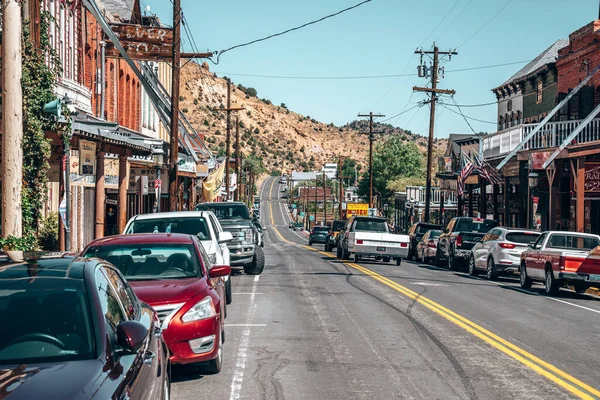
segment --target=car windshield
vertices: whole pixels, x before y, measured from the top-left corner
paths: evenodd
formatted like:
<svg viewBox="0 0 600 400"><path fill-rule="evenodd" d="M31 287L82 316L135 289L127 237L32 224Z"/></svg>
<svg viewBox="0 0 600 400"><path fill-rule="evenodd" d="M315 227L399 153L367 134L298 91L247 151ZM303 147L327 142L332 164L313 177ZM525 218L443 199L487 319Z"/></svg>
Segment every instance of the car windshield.
<svg viewBox="0 0 600 400"><path fill-rule="evenodd" d="M487 233L491 229L497 226L499 224L495 221L491 220L480 220L460 219L455 227L454 231L461 232L466 232Z"/></svg>
<svg viewBox="0 0 600 400"><path fill-rule="evenodd" d="M530 232L510 232L506 234L506 240L511 242L523 244L533 244L537 239L540 235L540 233Z"/></svg>
<svg viewBox="0 0 600 400"><path fill-rule="evenodd" d="M548 248L565 249L582 250L587 251L591 250L600 245L600 240L595 237L591 237L575 235L559 234L553 234L550 238L546 247Z"/></svg>
<svg viewBox="0 0 600 400"><path fill-rule="evenodd" d="M0 364L22 364L71 361L93 359L95 352L92 325L85 284L82 280L63 278L49 278L39 277L33 278L0 280L0 319L4 321L0 336Z"/></svg>
<svg viewBox="0 0 600 400"><path fill-rule="evenodd" d="M422 224L417 227L417 233L425 234L426 232L435 228L438 228L438 226L432 225L428 225Z"/></svg>
<svg viewBox="0 0 600 400"><path fill-rule="evenodd" d="M145 244L94 246L87 249L85 257L96 257L104 259L119 269L126 279L131 281L148 280L181 279L203 276L199 263L197 254L192 244Z"/></svg>
<svg viewBox="0 0 600 400"><path fill-rule="evenodd" d="M429 239L432 239L439 238L442 232L441 230L430 230L429 237Z"/></svg>
<svg viewBox="0 0 600 400"><path fill-rule="evenodd" d="M332 230L335 231L339 231L343 229L346 223L345 221L335 221L333 224Z"/></svg>
<svg viewBox="0 0 600 400"><path fill-rule="evenodd" d="M378 232L379 233L388 233L388 226L385 220L371 219L373 220L357 220L355 226L354 230L357 231Z"/></svg>
<svg viewBox="0 0 600 400"><path fill-rule="evenodd" d="M146 219L136 220L131 223L125 233L127 234L144 233L176 233L192 235L197 235L200 240L211 240L210 230L209 230L207 220L203 217L188 217L186 218L178 218Z"/></svg>
<svg viewBox="0 0 600 400"><path fill-rule="evenodd" d="M313 230L314 233L327 233L328 231L328 227L315 227Z"/></svg>
<svg viewBox="0 0 600 400"><path fill-rule="evenodd" d="M197 206L196 210L205 210L212 211L216 215L219 220L224 219L250 219L249 209L243 204L237 204L209 203L207 204L202 204Z"/></svg>

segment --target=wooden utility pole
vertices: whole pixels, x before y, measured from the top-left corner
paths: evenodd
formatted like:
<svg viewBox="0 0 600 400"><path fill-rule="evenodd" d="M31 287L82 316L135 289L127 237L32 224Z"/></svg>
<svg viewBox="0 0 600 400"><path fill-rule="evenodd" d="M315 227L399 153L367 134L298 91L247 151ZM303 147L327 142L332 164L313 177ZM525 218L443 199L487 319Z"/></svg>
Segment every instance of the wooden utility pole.
<svg viewBox="0 0 600 400"><path fill-rule="evenodd" d="M229 199L230 179L229 167L230 161L230 152L231 130L231 111L238 111L244 109L240 107L234 108L231 107L231 81L229 78L227 81L227 107L219 109L221 111L225 111L227 116L226 121L226 161L225 159L226 167L225 172L226 197L226 201L230 200Z"/></svg>
<svg viewBox="0 0 600 400"><path fill-rule="evenodd" d="M2 0L2 124L2 236L22 237L22 206L23 152L22 148L23 134L23 107L21 82L22 74L21 39L21 1L15 0Z"/></svg>
<svg viewBox="0 0 600 400"><path fill-rule="evenodd" d="M236 148L235 159L235 170L237 181L237 185L236 190L234 194L234 200L239 202L240 198L241 172L241 161L240 157L239 138L239 117L236 116L236 139L235 144Z"/></svg>
<svg viewBox="0 0 600 400"><path fill-rule="evenodd" d="M414 91L431 93L430 108L430 120L428 146L426 180L425 213L424 222L429 222L430 218L431 194L431 175L433 146L435 119L435 112L438 93L451 95L455 94L455 90L441 90L437 88L439 69L439 54L452 56L458 53L456 51L440 52L438 47L434 45L434 51L425 52L421 50L414 51L417 54L421 54L422 57L425 54L433 54L432 88L413 87Z"/></svg>
<svg viewBox="0 0 600 400"><path fill-rule="evenodd" d="M362 114L357 115L360 117L369 117L369 208L373 208L373 172L372 168L373 160L373 144L374 140L373 123L373 117L385 117L385 115L379 114L374 114L371 111L368 115Z"/></svg>
<svg viewBox="0 0 600 400"><path fill-rule="evenodd" d="M314 226L316 226L317 222L318 209L317 205L318 201L318 184L317 177L315 174L315 190L314 197L315 203L314 222ZM309 222L309 230L310 228L310 220Z"/></svg>
<svg viewBox="0 0 600 400"><path fill-rule="evenodd" d="M181 8L181 0L173 0L173 45L172 68L171 106L171 116L170 161L169 180L169 195L170 211L177 211L178 171L179 135L179 108L180 86L180 70L181 66L180 59L180 48Z"/></svg>
<svg viewBox="0 0 600 400"><path fill-rule="evenodd" d="M326 188L326 175L324 170L323 173L323 187L324 191L323 195L324 213L324 225L327 226L327 212L326 208L327 208Z"/></svg>
<svg viewBox="0 0 600 400"><path fill-rule="evenodd" d="M343 161L343 159L347 157L345 156L340 155L339 158L338 165L338 169L339 191L339 219L341 220L343 219L342 200L344 198L343 191L343 179L345 179L348 177L344 177L342 173Z"/></svg>

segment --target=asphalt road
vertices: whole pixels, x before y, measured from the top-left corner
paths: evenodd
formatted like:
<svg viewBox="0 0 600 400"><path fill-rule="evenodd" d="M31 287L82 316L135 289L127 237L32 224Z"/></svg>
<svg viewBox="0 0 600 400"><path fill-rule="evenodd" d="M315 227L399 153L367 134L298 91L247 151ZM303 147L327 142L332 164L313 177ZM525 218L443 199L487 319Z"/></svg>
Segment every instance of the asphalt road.
<svg viewBox="0 0 600 400"><path fill-rule="evenodd" d="M266 268L260 277L241 275L233 276L233 302L228 309L224 363L221 374L200 377L192 368L176 368L173 373L172 398L177 399L420 399L535 399L600 398L600 298L564 291L557 299L544 296L540 286L528 291L521 290L516 280L489 282L460 273L404 261L399 267L394 264L341 262L319 244L308 248L306 235L288 229L289 220L277 180L269 177L262 189L262 220L267 229L265 239Z"/></svg>

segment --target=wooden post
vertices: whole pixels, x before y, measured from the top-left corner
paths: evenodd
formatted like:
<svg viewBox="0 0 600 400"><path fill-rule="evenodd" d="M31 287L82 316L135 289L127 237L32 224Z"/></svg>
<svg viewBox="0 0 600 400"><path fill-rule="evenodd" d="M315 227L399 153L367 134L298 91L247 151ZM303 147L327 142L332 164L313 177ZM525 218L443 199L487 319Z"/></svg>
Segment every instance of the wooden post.
<svg viewBox="0 0 600 400"><path fill-rule="evenodd" d="M510 178L505 178L503 197L504 195L504 224L502 224L506 227L513 226L511 225L510 224L510 215L509 198L510 182Z"/></svg>
<svg viewBox="0 0 600 400"><path fill-rule="evenodd" d="M472 186L474 185L469 184L468 187L468 194L469 198L468 207L468 217L473 217L473 201L472 196L473 198L473 193Z"/></svg>
<svg viewBox="0 0 600 400"><path fill-rule="evenodd" d="M499 185L494 183L493 188L493 200L492 198L493 206L493 219L496 221L500 220L499 219L498 200L498 193Z"/></svg>
<svg viewBox="0 0 600 400"><path fill-rule="evenodd" d="M118 198L118 230L119 234L122 234L125 228L127 221L127 201L128 179L128 174L129 170L128 165L127 154L122 154L124 155L119 155L119 175Z"/></svg>
<svg viewBox="0 0 600 400"><path fill-rule="evenodd" d="M105 213L105 189L104 172L105 152L101 148L96 155L96 171L95 194L95 238L100 238L104 237Z"/></svg>
<svg viewBox="0 0 600 400"><path fill-rule="evenodd" d="M239 137L239 118L240 117L236 116L236 136L235 147L236 145L235 154L235 170L237 182L237 186L234 195L234 201L240 201L240 197L241 175L241 167Z"/></svg>
<svg viewBox="0 0 600 400"><path fill-rule="evenodd" d="M554 180L556 171L553 167L552 169L548 168L546 170L549 186L549 193L548 216L548 223L547 230L556 230L556 203L558 188L554 184Z"/></svg>
<svg viewBox="0 0 600 400"><path fill-rule="evenodd" d="M586 158L582 157L578 159L577 168L577 182L576 205L576 231L581 233L585 231L585 219L584 217L585 211L585 159Z"/></svg>
<svg viewBox="0 0 600 400"><path fill-rule="evenodd" d="M177 192L179 188L178 169L179 133L180 73L180 40L181 18L181 0L173 0L173 44L172 67L171 107L172 108L171 121L170 154L169 189L169 198L170 206L169 211L177 211Z"/></svg>
<svg viewBox="0 0 600 400"><path fill-rule="evenodd" d="M21 81L22 73L21 42L21 2L17 0L2 0L2 81L2 219L2 237L13 236L22 237L22 185L23 173L22 169L23 161L22 143L23 139L23 107Z"/></svg>
<svg viewBox="0 0 600 400"><path fill-rule="evenodd" d="M479 213L481 218L486 219L487 215L487 187L485 179L484 180L482 176L479 176L480 195L479 202L479 207L478 205Z"/></svg>

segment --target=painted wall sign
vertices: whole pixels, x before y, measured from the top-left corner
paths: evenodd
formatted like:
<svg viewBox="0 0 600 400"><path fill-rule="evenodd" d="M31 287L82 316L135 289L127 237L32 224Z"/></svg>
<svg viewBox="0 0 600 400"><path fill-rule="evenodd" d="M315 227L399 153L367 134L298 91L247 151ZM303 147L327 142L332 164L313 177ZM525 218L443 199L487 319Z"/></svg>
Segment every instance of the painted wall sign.
<svg viewBox="0 0 600 400"><path fill-rule="evenodd" d="M173 30L169 28L145 26L130 24L111 24L111 28L115 33L129 56L134 59L145 60L152 60L172 57ZM112 42L107 41L106 48L106 57L119 58L120 54Z"/></svg>
<svg viewBox="0 0 600 400"><path fill-rule="evenodd" d="M600 162L585 162L585 181L584 186L586 192L600 192Z"/></svg>

